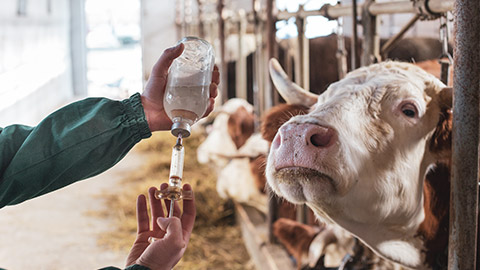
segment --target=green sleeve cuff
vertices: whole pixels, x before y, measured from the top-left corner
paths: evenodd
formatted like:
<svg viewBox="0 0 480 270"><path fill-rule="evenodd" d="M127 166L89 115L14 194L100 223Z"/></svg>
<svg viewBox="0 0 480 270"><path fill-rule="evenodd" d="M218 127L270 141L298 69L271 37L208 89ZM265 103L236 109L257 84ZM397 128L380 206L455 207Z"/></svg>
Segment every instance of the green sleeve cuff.
<svg viewBox="0 0 480 270"><path fill-rule="evenodd" d="M151 270L151 269L145 266L134 264L135 265L131 265L125 268L124 270ZM97 270L119 270L121 269L116 267L110 266L109 267L105 267ZM1 268L0 270L2 270Z"/></svg>
<svg viewBox="0 0 480 270"><path fill-rule="evenodd" d="M125 106L125 112L127 119L127 124L130 126L135 127L136 131L134 136L136 141L140 141L140 140L145 138L149 138L152 134L149 128L141 101L141 97L139 93L136 93L128 99L122 101Z"/></svg>
<svg viewBox="0 0 480 270"><path fill-rule="evenodd" d="M134 264L135 265L131 265L125 268L125 270L149 270L151 269L145 266Z"/></svg>

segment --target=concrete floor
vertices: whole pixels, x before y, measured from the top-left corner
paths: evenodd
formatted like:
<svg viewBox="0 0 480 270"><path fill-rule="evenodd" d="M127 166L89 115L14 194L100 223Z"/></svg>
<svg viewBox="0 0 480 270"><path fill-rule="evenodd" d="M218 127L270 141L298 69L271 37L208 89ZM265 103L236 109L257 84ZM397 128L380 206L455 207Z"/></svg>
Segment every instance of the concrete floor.
<svg viewBox="0 0 480 270"><path fill-rule="evenodd" d="M50 270L61 269L96 269L108 266L123 268L127 254L109 251L97 245L97 238L102 231L106 231L112 226L109 220L96 217L86 214L90 211L101 209L105 207L99 195L104 190L118 187L118 183L127 172L139 168L144 157L132 150L124 159L111 169L98 176L74 184L62 189L17 205L0 209L0 268L5 268L11 270L34 269L46 269ZM134 201L131 208L135 207Z"/></svg>

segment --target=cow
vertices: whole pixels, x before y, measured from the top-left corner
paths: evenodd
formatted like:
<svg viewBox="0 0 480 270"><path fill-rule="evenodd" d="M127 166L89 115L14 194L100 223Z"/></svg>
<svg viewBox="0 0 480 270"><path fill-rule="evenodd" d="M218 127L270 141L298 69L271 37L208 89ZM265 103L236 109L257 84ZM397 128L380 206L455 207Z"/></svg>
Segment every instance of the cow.
<svg viewBox="0 0 480 270"><path fill-rule="evenodd" d="M265 159L268 148L268 142L263 139L260 134L254 132L254 121L253 106L243 99L235 98L227 101L222 107L215 111L216 116L210 132L205 140L197 149L197 160L202 164L209 164L213 166L217 173L217 191L221 197L225 199L230 198L240 203L244 203L253 206L265 214L268 208L267 197L264 193L265 180L263 167L265 163Z"/></svg>
<svg viewBox="0 0 480 270"><path fill-rule="evenodd" d="M298 269L322 269L326 267L335 267L340 265L344 257L353 250L354 238L347 232L338 226L329 223L329 225L322 223L315 226L304 224L288 218L280 218L273 223L273 234L286 249L294 258Z"/></svg>
<svg viewBox="0 0 480 270"><path fill-rule="evenodd" d="M292 105L282 105L283 109L275 109L266 116L262 132L264 138L272 141L266 165L267 185L279 196L293 203L308 205L320 220L338 225L357 237L378 255L406 267L416 269L430 269L445 266L448 239L449 161L451 157L452 88L446 87L440 80L413 64L390 61L375 64L352 71L343 79L330 85L321 96L308 92L289 80L276 59L271 59L270 64L271 78L283 98Z"/></svg>

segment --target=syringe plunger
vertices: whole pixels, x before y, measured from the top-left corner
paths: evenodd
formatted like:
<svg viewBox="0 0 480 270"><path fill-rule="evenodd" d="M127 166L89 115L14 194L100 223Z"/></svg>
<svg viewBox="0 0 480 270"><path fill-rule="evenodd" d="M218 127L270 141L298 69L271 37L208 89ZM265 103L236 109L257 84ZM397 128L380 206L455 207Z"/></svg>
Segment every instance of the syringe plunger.
<svg viewBox="0 0 480 270"><path fill-rule="evenodd" d="M168 188L161 190L157 193L157 198L162 199L178 200L183 199L192 200L192 191L182 191L182 183L184 160L184 148L182 144L182 138L183 137L179 136L175 145L172 150L172 154L170 170L169 183Z"/></svg>

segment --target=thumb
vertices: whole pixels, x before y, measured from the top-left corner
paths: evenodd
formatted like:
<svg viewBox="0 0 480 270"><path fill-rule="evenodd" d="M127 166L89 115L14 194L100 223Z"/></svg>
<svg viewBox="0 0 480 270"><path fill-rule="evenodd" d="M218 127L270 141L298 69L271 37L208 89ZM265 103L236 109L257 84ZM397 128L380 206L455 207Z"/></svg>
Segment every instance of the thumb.
<svg viewBox="0 0 480 270"><path fill-rule="evenodd" d="M160 229L166 232L165 236L164 236L163 240L169 243L169 244L179 248L184 248L185 244L183 238L183 233L180 219L176 217L166 218L159 217L158 219L157 217L157 224L159 225Z"/></svg>
<svg viewBox="0 0 480 270"><path fill-rule="evenodd" d="M151 76L154 77L166 77L170 66L175 58L179 57L182 53L184 49L184 43L180 43L175 46L167 49L163 52L159 59L153 67Z"/></svg>

